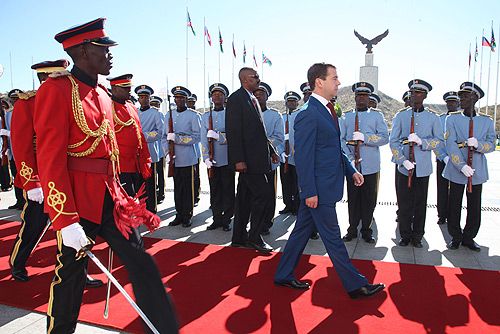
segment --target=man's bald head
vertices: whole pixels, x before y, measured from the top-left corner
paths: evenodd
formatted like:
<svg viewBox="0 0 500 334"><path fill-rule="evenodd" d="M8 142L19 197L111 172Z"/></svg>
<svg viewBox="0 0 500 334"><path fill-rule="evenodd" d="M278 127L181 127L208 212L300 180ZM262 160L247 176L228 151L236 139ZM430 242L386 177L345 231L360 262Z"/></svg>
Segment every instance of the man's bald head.
<svg viewBox="0 0 500 334"><path fill-rule="evenodd" d="M247 90L251 92L255 91L258 87L260 81L259 77L257 73L254 69L248 67L244 67L240 69L239 74L239 79L242 86L243 87Z"/></svg>

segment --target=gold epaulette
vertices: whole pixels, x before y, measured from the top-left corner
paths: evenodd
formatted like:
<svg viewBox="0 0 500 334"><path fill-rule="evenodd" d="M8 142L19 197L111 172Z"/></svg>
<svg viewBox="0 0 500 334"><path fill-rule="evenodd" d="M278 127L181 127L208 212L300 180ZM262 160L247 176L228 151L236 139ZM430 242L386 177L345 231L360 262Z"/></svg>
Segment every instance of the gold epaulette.
<svg viewBox="0 0 500 334"><path fill-rule="evenodd" d="M72 74L67 70L62 70L64 71L59 71L53 72L50 74L49 75L50 78L56 78L69 76Z"/></svg>
<svg viewBox="0 0 500 334"><path fill-rule="evenodd" d="M18 94L19 99L23 100L27 100L35 96L36 94L36 90L33 90L24 92Z"/></svg>

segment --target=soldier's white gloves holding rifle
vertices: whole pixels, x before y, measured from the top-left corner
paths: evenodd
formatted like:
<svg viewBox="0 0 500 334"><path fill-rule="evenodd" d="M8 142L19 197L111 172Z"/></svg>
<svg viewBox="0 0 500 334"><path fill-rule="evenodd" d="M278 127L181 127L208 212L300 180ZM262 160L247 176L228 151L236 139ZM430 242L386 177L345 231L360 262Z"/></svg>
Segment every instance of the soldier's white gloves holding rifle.
<svg viewBox="0 0 500 334"><path fill-rule="evenodd" d="M419 146L423 145L422 144L422 141L418 135L414 133L410 133L409 137L408 135L408 140L409 142L413 142L417 144Z"/></svg>
<svg viewBox="0 0 500 334"><path fill-rule="evenodd" d="M362 132L356 131L354 132L353 133L353 140L357 141L361 141L364 142L364 134Z"/></svg>
<svg viewBox="0 0 500 334"><path fill-rule="evenodd" d="M403 166L409 171L415 168L415 164L409 161L410 160L406 160L403 162Z"/></svg>
<svg viewBox="0 0 500 334"><path fill-rule="evenodd" d="M212 138L217 141L219 140L219 134L213 130L208 130L207 134L207 138Z"/></svg>
<svg viewBox="0 0 500 334"><path fill-rule="evenodd" d="M478 140L474 137L472 137L467 139L467 146L477 148L478 146Z"/></svg>
<svg viewBox="0 0 500 334"><path fill-rule="evenodd" d="M464 165L461 170L462 173L467 177L472 177L475 171L476 170L472 168L468 165Z"/></svg>

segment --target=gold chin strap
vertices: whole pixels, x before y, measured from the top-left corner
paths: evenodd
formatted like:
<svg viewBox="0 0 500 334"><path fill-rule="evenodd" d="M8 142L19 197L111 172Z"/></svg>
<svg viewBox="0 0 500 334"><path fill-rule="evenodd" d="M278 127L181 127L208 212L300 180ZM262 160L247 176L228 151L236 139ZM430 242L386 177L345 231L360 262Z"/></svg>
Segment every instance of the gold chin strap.
<svg viewBox="0 0 500 334"><path fill-rule="evenodd" d="M105 136L109 137L111 148L110 159L113 165L113 172L115 177L120 172L119 159L118 160L119 151L115 136L114 129L113 129L109 120L105 118L97 130L93 131L89 127L86 120L79 94L78 85L71 75L68 77L72 85L72 108L75 121L80 130L87 136L83 140L77 143L68 145L68 150L67 155L74 157L84 157L92 154ZM84 144L90 137L95 138L92 144L87 150L79 152L73 152L69 150L77 148Z"/></svg>

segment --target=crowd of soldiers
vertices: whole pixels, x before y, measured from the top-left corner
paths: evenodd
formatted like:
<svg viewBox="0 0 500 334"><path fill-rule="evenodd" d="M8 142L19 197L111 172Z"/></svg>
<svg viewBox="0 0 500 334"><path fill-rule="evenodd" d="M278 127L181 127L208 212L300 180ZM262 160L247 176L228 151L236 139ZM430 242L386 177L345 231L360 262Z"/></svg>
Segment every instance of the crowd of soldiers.
<svg viewBox="0 0 500 334"><path fill-rule="evenodd" d="M338 109L342 149L355 169L364 176L365 183L357 188L351 179L347 181L349 227L343 239L346 243L360 236L367 243L376 243L371 226L377 201L381 161L380 147L389 143L395 168L395 185L398 205L397 218L400 236L399 245L421 248L424 234L429 178L433 171L432 152L436 155L438 206L438 224L447 224L452 239L447 248L456 249L462 245L474 251L481 251L475 240L481 221L481 186L489 179L485 154L495 150L495 134L491 118L476 111L475 104L485 93L472 82L464 82L457 92L449 91L443 97L449 112L439 115L423 105L432 86L423 80L415 79L410 81L403 99L405 106L394 117L390 134L383 115L376 107L381 100L370 83L359 82L352 85L356 107L344 113ZM171 89L174 103L168 98L168 112L161 112L162 98L153 95L155 90L145 84L137 85L134 91L138 98L131 95L132 73L108 78L110 88L102 89L113 102L108 110L110 121L99 126L77 117L78 111L89 107L74 96L75 89L83 89L74 82L73 76L91 87L102 87L74 66L69 75L67 60L41 62L32 66L41 81L41 90L50 76L53 87L56 78L68 76L71 87L65 89L73 95L73 110L77 124L85 135L68 146L67 168L71 171L118 174L123 190L137 202L144 204L151 214L157 214L157 205L165 201L165 177L173 177L176 216L168 225L189 227L200 195L200 159L207 167L210 189L210 206L214 220L206 229L229 231L238 207L235 203L235 168L228 158L228 137L226 133L226 105L230 92L223 83L214 83L209 87L210 109L201 114L195 108L197 97L187 88L178 85ZM27 281L26 262L46 226L50 209L53 221L70 216L74 210L65 205L65 194L52 181L46 189L40 184L38 159L51 159L50 147L40 143L58 138L37 137L38 131L51 134L46 124L49 116L33 113L58 99L50 94L12 89L2 101L2 164L0 181L3 192L11 189L8 165L14 178L16 201L9 209L23 210L22 223L11 256L12 275L16 280ZM269 143L277 156L266 176L272 197L262 214L266 221L258 227L259 238L270 233L276 208L276 184L279 170L285 207L278 213L297 215L300 198L294 159L294 119L306 109L311 90L307 82L301 85L303 104L299 107L301 96L292 90L284 94L286 111L283 115L266 104L273 92L271 86L260 81L253 92ZM95 153L102 136L110 139L107 148L112 164L96 165L94 159L84 158ZM143 249L142 240L135 223L117 227L137 249ZM74 42L77 32L68 30L58 38L73 59L79 59L72 49L85 41ZM467 219L463 230L459 222L464 188L467 196ZM91 196L92 184L74 190L74 197L82 199ZM94 140L87 150L77 153L71 152L88 140ZM108 190L113 199L122 198L119 190L108 184ZM99 36L101 45L114 46L106 37ZM270 252L269 248L261 244L254 247L261 252ZM69 222L55 227L62 229L63 241ZM155 224L155 217L144 215L142 220ZM310 237L317 240L319 234L315 230ZM71 179L73 187L82 180ZM100 20L90 25L103 25ZM105 213L97 210L94 215Z"/></svg>

